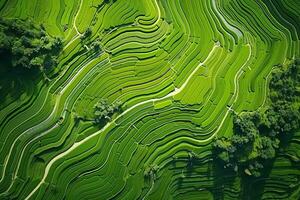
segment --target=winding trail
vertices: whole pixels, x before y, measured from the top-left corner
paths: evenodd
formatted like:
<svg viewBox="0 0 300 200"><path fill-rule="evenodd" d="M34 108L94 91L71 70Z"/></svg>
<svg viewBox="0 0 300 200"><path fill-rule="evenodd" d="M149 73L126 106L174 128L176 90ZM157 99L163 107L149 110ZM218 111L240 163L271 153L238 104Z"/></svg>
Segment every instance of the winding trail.
<svg viewBox="0 0 300 200"><path fill-rule="evenodd" d="M227 28L236 34L238 38L241 38L243 35L241 31L237 28L228 23L228 22L218 9L216 4L216 0L212 0L212 4L213 8L216 12L220 20L224 23Z"/></svg>
<svg viewBox="0 0 300 200"><path fill-rule="evenodd" d="M159 21L161 18L161 11L158 4L158 0L154 0L158 11L158 16L156 21L153 25L153 26L157 25Z"/></svg>
<svg viewBox="0 0 300 200"><path fill-rule="evenodd" d="M81 73L84 69L86 65L87 66L94 60L91 60L91 61L81 68L78 72L57 95L57 99L56 99L54 107L50 115L42 122L37 125L30 128L21 134L16 138L11 146L8 154L6 158L3 166L2 175L0 181L1 182L3 181L5 172L6 172L8 162L11 158L12 153L13 149L16 145L16 143L22 136L27 134L36 129L43 126L49 122L57 112L61 97L69 86ZM83 4L83 0L80 0L80 4L73 21L73 27L76 31L76 35L66 44L63 50L67 48L82 35L78 30L76 23L79 14L81 10ZM24 152L24 148L21 153L21 157L19 159L20 161L18 162L16 170L14 170L13 175L13 180L17 178L18 171L20 166L20 162L22 159ZM157 2L159 0L154 0L158 11L158 17L156 21L152 26L156 26L159 21L161 17L161 12L159 6ZM35 140L45 135L45 134L50 132L51 131L47 130L41 134L33 139L34 140ZM42 107L40 109L41 111L44 106L46 102L47 98L48 97L46 97ZM128 112L133 109L137 106L141 105L139 104L129 109ZM51 129L52 130L58 126L56 123ZM7 191L11 188L14 182L12 181L10 186ZM54 82L55 84L59 79L59 78ZM50 90L51 86L48 91L48 95ZM174 96L176 93L176 91L174 91ZM149 101L148 102L144 102L144 103L148 103ZM26 145L25 149L28 146ZM25 121L25 122L29 120L29 119ZM171 93L170 96L172 96ZM61 77L63 76L58 76Z"/></svg>
<svg viewBox="0 0 300 200"><path fill-rule="evenodd" d="M232 108L234 104L237 101L239 93L239 87L238 80L240 77L244 72L242 71L245 66L246 66L250 59L252 54L251 47L251 45L249 44L247 44L250 50L248 57L245 63L243 64L235 75L234 80L234 84L235 90L232 98L234 98L234 100L233 102L227 110L221 122L216 128L217 128L215 132L209 137L205 139L200 141L201 142L205 142L209 141L213 138L214 138L216 134L220 131L229 113L230 112L234 110Z"/></svg>
<svg viewBox="0 0 300 200"><path fill-rule="evenodd" d="M62 0L60 7L52 6L50 14L42 19L47 23L47 17L55 15L57 9L56 24L49 20L49 26L57 25L60 29L65 21L68 27L60 32L64 39L63 55L59 56L59 74L50 81L38 94L38 99L28 103L28 110L19 110L19 104L7 109L18 118L3 122L4 135L0 176L0 183L3 187L0 194L0 199L14 197L23 199L48 198L59 198L63 192L64 198L85 198L106 192L107 196L128 198L132 191L132 183L141 178L144 168L154 160L159 167L161 173L168 172L165 176L144 183L145 188L139 188L139 199L147 199L157 192L156 188L161 187L158 182L164 183L164 189L170 198L193 191L204 191L205 195L212 193L209 189L215 186L210 184L212 177L198 173L194 176L185 176L187 169L177 165L169 171L169 165L171 161L181 157L181 150L199 148L199 157L203 163L211 162L210 153L205 145L210 145L214 137L230 132L233 112L239 114L248 109L261 107L268 102L268 85L272 71L270 63L277 62L284 57L298 51L299 41L292 40L293 32L289 28L295 25L282 15L275 5L258 1L238 2L228 5L219 0L200 1L191 3L153 0L143 2L117 3L112 6L111 2L103 9L95 11L94 4L88 6L86 0L78 0L64 5L68 8L63 10L64 4ZM91 103L108 91L112 99L127 99L124 109L97 130L92 127L78 137L73 138L73 132L81 132L81 129L73 129L75 112L90 112L84 110L86 102ZM34 179L36 169L29 166L39 166L38 162L28 163L32 158L31 152L38 153L57 146L64 142L61 150L57 151L42 164L38 177ZM172 127L166 135L159 135L168 121L173 115L180 121L194 122L186 127L188 136L181 134L181 125ZM93 53L92 40L83 40L88 23L93 25L93 38L95 33L99 39L101 52ZM79 163L79 170L73 170L65 166L65 159L72 164L82 150L82 159L88 159L91 153L99 153L96 160L92 159L90 163ZM124 170L124 174L112 174L117 181L104 182L111 177L110 165L119 162L117 170ZM179 98L188 108L175 105L158 110L159 106L171 102L176 103ZM35 13L29 9L21 10L25 2L20 1L17 13ZM183 101L191 97L197 99L197 106L189 108L193 103ZM39 147L34 145L40 140L42 145L49 138L54 142ZM60 194L49 191L49 184L59 189ZM148 94L134 94L142 88L146 88ZM124 78L129 82L117 84L113 81ZM66 181L64 178L64 170L71 170ZM177 183L184 180L184 188L177 188ZM102 143L107 136L111 142L107 145ZM200 90L203 82L206 86L194 95L193 90ZM42 3L35 6L35 10L44 7ZM128 150L127 154L122 155L123 150ZM72 140L65 140L71 134ZM42 17L43 13L33 16ZM142 135L135 131L139 128ZM100 87L108 82L107 87ZM100 59L95 58L103 53ZM148 131L155 132L151 136ZM158 115L150 116L153 112ZM198 187L192 186L197 182ZM94 187L92 191L87 187ZM170 135L174 132L179 135ZM124 143L123 138L129 141ZM50 137L55 136L55 141Z"/></svg>
<svg viewBox="0 0 300 200"><path fill-rule="evenodd" d="M78 30L77 26L76 25L76 21L79 14L82 6L83 0L80 0L80 5L78 10L74 18L73 24L72 28L75 29L76 33L76 35L64 46L63 50L67 49L73 42L81 36L84 34L81 34ZM68 35L65 37L67 38L69 37L72 31L70 31Z"/></svg>
<svg viewBox="0 0 300 200"><path fill-rule="evenodd" d="M232 107L237 100L238 99L239 87L238 80L240 77L244 72L245 71L242 71L248 63L250 59L252 54L251 49L251 45L249 44L246 45L250 48L249 54L247 59L237 72L235 75L234 80L234 89L235 87L234 93L232 97L234 100L230 107L227 110L221 122L216 128L216 129L213 134L209 137L205 139L201 140L199 140L200 143L204 143L209 141L216 136L216 135L221 129L224 123L227 118L228 114L233 111ZM143 198L143 199L150 194L151 191L154 186L154 182L153 180L151 186L149 190ZM183 85L185 87L189 80L195 72L195 69ZM201 63L197 66L201 65Z"/></svg>
<svg viewBox="0 0 300 200"><path fill-rule="evenodd" d="M82 35L84 34L81 34L78 30L77 26L76 25L76 21L81 9L83 2L83 0L80 0L80 5L78 10L75 16L73 23L73 28L75 28L77 34L81 36Z"/></svg>
<svg viewBox="0 0 300 200"><path fill-rule="evenodd" d="M72 78L72 79L68 81L64 88L57 94L55 104L51 113L45 120L34 126L28 129L21 134L16 138L11 146L8 154L5 160L5 162L3 166L2 176L0 182L2 182L4 178L4 175L6 171L8 162L11 157L13 149L16 145L16 143L21 137L34 131L40 128L40 127L47 126L55 116L58 112L59 105L61 101L61 98L66 91L78 76L82 74L82 71L93 62L94 62L94 59L92 59L83 66L78 71ZM12 181L9 187L5 192L1 193L2 194L6 193L13 186L14 182L17 177L18 172L24 152L28 145L37 139L45 135L53 130L59 126L59 125L56 121L55 125L50 128L50 129L46 130L33 139L28 143L25 146L22 150L21 154L18 161L17 166L13 173ZM68 105L66 100L66 102L62 110L63 110L63 112ZM40 110L44 107L47 97L46 97L44 102L43 105ZM50 88L52 87L49 87L47 94L49 94ZM65 120L65 118L62 114L62 120ZM56 81L60 80L59 79L59 78L52 84L54 85ZM72 91L71 94L73 93Z"/></svg>
<svg viewBox="0 0 300 200"><path fill-rule="evenodd" d="M167 95L163 97L159 98L151 99L141 102L133 106L126 110L113 120L109 122L100 130L80 141L75 143L66 151L58 155L51 160L47 165L45 169L44 175L42 179L39 183L30 193L25 199L26 200L30 199L32 196L41 186L45 181L51 168L56 161L72 152L74 150L79 146L83 144L89 140L97 136L104 131L109 128L111 124L115 124L116 120L117 120L132 110L140 106L151 102L154 103L154 102L163 100L173 96L179 93L185 88L192 77L198 70L198 69L204 65L211 56L217 47L221 48L215 44L214 46L205 60L205 61L199 63L198 65L189 76L184 83L180 88L175 88L175 90Z"/></svg>

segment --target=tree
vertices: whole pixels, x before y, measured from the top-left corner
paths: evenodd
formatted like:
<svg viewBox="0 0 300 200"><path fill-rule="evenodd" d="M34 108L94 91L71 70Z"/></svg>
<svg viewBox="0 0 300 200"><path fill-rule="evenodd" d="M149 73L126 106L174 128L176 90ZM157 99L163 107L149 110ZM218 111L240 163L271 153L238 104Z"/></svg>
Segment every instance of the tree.
<svg viewBox="0 0 300 200"><path fill-rule="evenodd" d="M85 39L91 36L92 34L92 30L89 26L81 37L81 39Z"/></svg>
<svg viewBox="0 0 300 200"><path fill-rule="evenodd" d="M271 159L275 157L276 151L279 147L279 142L281 142L277 139L271 139L271 138L266 136L262 136L261 138L260 136L258 147L259 157L263 159Z"/></svg>
<svg viewBox="0 0 300 200"><path fill-rule="evenodd" d="M42 67L44 62L42 58L38 57L33 58L30 62L30 66L33 67Z"/></svg>
<svg viewBox="0 0 300 200"><path fill-rule="evenodd" d="M101 45L99 39L97 39L93 41L91 45L91 48L95 50L97 52L101 50Z"/></svg>
<svg viewBox="0 0 300 200"><path fill-rule="evenodd" d="M280 64L277 69L272 73L272 77L269 86L270 92L268 96L270 101L269 105L265 106L258 111L250 112L245 112L239 115L234 115L233 120L233 135L227 138L223 137L216 139L213 143L213 148L216 155L215 157L221 162L224 168L232 168L235 172L236 169L245 174L256 177L260 176L265 165L268 160L274 159L281 143L286 143L289 141L284 141L286 137L282 137L286 135L291 135L300 128L300 89L300 62L298 58L291 63L286 68Z"/></svg>
<svg viewBox="0 0 300 200"><path fill-rule="evenodd" d="M5 19L1 18L0 21L0 54L4 55L10 58L10 67L17 68L24 68L28 69L35 68L42 69L45 67L49 69L55 67L57 57L62 49L62 40L56 37L52 38L45 35L45 29L42 25L38 28L30 21L25 21L17 19Z"/></svg>
<svg viewBox="0 0 300 200"><path fill-rule="evenodd" d="M106 98L102 98L101 100L94 105L94 108L95 122L99 124L100 123L106 120L110 120L112 115L120 110L122 102L118 100L110 104Z"/></svg>

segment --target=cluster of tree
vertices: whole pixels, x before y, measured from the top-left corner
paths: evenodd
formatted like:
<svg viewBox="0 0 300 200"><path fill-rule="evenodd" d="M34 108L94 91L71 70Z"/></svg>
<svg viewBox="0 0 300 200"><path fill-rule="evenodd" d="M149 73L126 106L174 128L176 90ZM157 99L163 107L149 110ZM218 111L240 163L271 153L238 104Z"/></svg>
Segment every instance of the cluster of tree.
<svg viewBox="0 0 300 200"><path fill-rule="evenodd" d="M88 27L81 37L82 40L89 38L92 34L92 29L89 27Z"/></svg>
<svg viewBox="0 0 300 200"><path fill-rule="evenodd" d="M88 50L92 50L97 53L99 53L100 52L102 48L101 45L101 41L99 37L95 39L91 42L90 41L92 34L92 30L90 27L86 29L86 30L81 37L81 41L83 46L85 46Z"/></svg>
<svg viewBox="0 0 300 200"><path fill-rule="evenodd" d="M101 44L99 38L95 40L91 43L91 48L96 52L102 51L101 50Z"/></svg>
<svg viewBox="0 0 300 200"><path fill-rule="evenodd" d="M100 124L104 122L104 121L111 120L111 116L116 112L120 111L122 102L121 104L120 100L110 104L107 99L104 98L99 101L99 102L94 105L94 109L95 123Z"/></svg>
<svg viewBox="0 0 300 200"><path fill-rule="evenodd" d="M25 21L17 19L6 19L0 18L0 56L6 58L9 62L9 67L18 68L32 69L37 68L44 72L48 72L52 70L57 64L57 57L62 49L62 41L60 38L48 36L43 26L37 27L29 20Z"/></svg>
<svg viewBox="0 0 300 200"><path fill-rule="evenodd" d="M234 127L233 134L231 137L224 137L218 138L214 141L213 145L217 160L225 168L229 168L238 173L244 173L250 176L258 177L261 176L265 165L276 156L276 154L282 144L287 144L293 133L300 128L300 100L300 60L298 59L287 66L280 66L272 73L272 77L269 84L269 104L254 112L245 112L239 115L234 115L233 123Z"/></svg>

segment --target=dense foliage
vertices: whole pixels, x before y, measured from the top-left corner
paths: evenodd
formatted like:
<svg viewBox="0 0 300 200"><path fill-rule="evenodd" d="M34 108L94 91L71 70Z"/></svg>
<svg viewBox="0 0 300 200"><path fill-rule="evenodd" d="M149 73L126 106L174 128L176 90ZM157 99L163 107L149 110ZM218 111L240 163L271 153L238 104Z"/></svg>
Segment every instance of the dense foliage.
<svg viewBox="0 0 300 200"><path fill-rule="evenodd" d="M83 35L82 34L81 39L85 39L91 36L92 34L92 30L89 26L89 28L87 28Z"/></svg>
<svg viewBox="0 0 300 200"><path fill-rule="evenodd" d="M0 16L9 19L20 18L28 24L38 23L28 30L39 34L42 30L51 41L55 35L62 37L64 48L57 58L58 63L48 70L43 66L12 66L10 57L2 53L0 60L0 199L70 200L97 199L134 200L142 199L149 200L163 199L186 200L194 199L221 200L259 200L278 199L300 200L300 130L277 133L266 113L273 109L268 87L274 66L283 63L287 64L293 56L300 57L300 0L264 0L260 1L246 0L152 0L62 0L40 1L24 0L2 0L0 4ZM215 138L224 136L234 138L219 140L221 146L225 145L233 154L216 147L216 154L212 151ZM275 71L286 71L286 66L280 66ZM233 134L233 113L235 124L236 134ZM122 100L122 106L117 105L118 100ZM229 161L224 163L222 156Z"/></svg>
<svg viewBox="0 0 300 200"><path fill-rule="evenodd" d="M47 35L43 26L42 25L38 28L30 21L25 21L17 19L0 19L0 56L6 58L8 62L9 67L18 67L30 69L37 68L46 72L52 70L56 66L57 62L57 57L62 49L62 40L58 37L53 38Z"/></svg>
<svg viewBox="0 0 300 200"><path fill-rule="evenodd" d="M104 121L110 120L112 115L116 112L120 110L121 106L121 102L120 101L116 101L116 102L110 104L107 99L103 98L104 99L100 99L100 101L95 104L94 107L95 122L98 124L102 123Z"/></svg>
<svg viewBox="0 0 300 200"><path fill-rule="evenodd" d="M234 134L230 137L217 138L213 144L218 159L225 168L231 168L236 172L245 172L247 175L260 176L264 166L267 162L275 157L280 147L284 144L286 144L294 131L299 129L300 119L300 106L299 102L300 92L300 60L296 60L287 67L280 66L272 73L272 77L269 84L269 106L264 106L257 111L251 112L245 112L238 115L235 114L233 122L234 126Z"/></svg>

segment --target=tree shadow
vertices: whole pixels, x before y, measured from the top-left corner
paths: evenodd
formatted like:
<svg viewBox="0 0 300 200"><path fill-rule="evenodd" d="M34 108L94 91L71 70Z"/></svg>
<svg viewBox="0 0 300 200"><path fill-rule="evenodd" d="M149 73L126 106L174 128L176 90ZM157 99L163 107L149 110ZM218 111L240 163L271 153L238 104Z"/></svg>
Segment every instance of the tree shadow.
<svg viewBox="0 0 300 200"><path fill-rule="evenodd" d="M211 192L213 195L214 200L224 200L225 198L225 192L224 192L226 188L230 188L233 187L236 176L236 174L230 169L223 168L223 165L218 162L221 162L214 158L212 161L210 170L209 172L213 181L213 185L211 189Z"/></svg>
<svg viewBox="0 0 300 200"><path fill-rule="evenodd" d="M41 78L41 73L39 69L28 69L20 67L12 67L10 61L11 63L11 60L10 55L4 53L0 53L1 68L0 69L0 100L1 102L0 109L4 108L6 106L12 102L18 100L22 94L30 95L34 90L34 88L36 84ZM31 88L29 87L33 87L33 89Z"/></svg>
<svg viewBox="0 0 300 200"><path fill-rule="evenodd" d="M271 159L273 160L265 161L264 166L264 167L261 172L262 176L260 177L256 177L244 175L241 175L241 199L246 200L254 200L252 199L258 200L262 199L262 198L264 191L266 180L268 180L268 178L272 170L275 159Z"/></svg>

